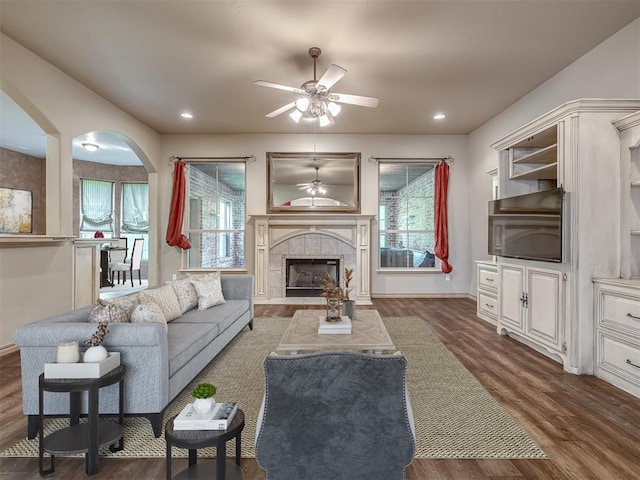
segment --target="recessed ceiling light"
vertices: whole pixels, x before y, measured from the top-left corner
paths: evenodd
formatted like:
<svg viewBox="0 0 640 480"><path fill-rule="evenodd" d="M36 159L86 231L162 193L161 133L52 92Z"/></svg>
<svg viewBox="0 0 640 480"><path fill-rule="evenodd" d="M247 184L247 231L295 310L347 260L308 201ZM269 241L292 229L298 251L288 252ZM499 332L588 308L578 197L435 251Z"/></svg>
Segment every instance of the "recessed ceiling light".
<svg viewBox="0 0 640 480"><path fill-rule="evenodd" d="M438 113L433 116L433 119L437 120L441 120L447 117L446 116L444 113Z"/></svg>
<svg viewBox="0 0 640 480"><path fill-rule="evenodd" d="M179 115L184 118L189 119L193 118L193 115L191 113L187 112L184 112Z"/></svg>
<svg viewBox="0 0 640 480"><path fill-rule="evenodd" d="M94 152L98 150L99 148L99 146L95 144L89 143L82 143L82 145L86 150L90 152Z"/></svg>

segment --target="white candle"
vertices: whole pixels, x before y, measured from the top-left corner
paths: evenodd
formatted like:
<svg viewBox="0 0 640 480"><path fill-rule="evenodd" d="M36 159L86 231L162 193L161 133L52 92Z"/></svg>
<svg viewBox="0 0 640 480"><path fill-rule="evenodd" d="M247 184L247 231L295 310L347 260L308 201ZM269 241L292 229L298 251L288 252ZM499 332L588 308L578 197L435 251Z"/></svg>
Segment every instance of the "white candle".
<svg viewBox="0 0 640 480"><path fill-rule="evenodd" d="M57 355L56 359L57 363L74 363L78 362L80 357L79 353L79 349L77 341L70 341L68 342L62 342L58 344L57 349Z"/></svg>

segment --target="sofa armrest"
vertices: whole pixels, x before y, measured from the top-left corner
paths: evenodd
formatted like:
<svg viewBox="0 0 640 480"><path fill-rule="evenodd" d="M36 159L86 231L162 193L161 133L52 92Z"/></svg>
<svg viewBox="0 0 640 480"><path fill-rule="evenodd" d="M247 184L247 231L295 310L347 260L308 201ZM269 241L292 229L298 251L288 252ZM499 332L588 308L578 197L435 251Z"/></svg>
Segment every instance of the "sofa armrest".
<svg viewBox="0 0 640 480"><path fill-rule="evenodd" d="M254 279L253 275L245 274L234 275L230 274L220 276L223 295L225 299L236 300L248 300L250 308L251 318L253 318L254 314L253 289Z"/></svg>
<svg viewBox="0 0 640 480"><path fill-rule="evenodd" d="M109 332L105 335L103 345L110 351L120 352L122 364L126 366L125 381L125 413L160 413L169 402L168 371L168 347L167 336L164 325L160 323L113 323L108 326ZM84 343L96 330L97 324L85 322L67 323L52 323L45 320L20 327L13 334L14 343L20 347L23 396L23 412L28 415L35 415L38 411L38 377L44 370L44 364L55 362L57 346L62 341L76 340L80 346L84 348ZM110 414L118 411L118 399L116 386L111 386L100 392L100 412ZM68 399L46 392L45 414L68 414Z"/></svg>

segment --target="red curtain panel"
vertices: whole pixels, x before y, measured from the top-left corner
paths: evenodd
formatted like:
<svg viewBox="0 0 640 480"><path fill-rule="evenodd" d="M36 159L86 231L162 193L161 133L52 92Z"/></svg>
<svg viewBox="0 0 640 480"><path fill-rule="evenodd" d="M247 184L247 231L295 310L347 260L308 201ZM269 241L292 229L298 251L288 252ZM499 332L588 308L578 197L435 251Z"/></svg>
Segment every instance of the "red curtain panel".
<svg viewBox="0 0 640 480"><path fill-rule="evenodd" d="M435 234L436 238L435 249L435 254L441 261L443 273L449 273L453 270L453 266L448 262L449 255L448 238L447 202L448 190L449 166L445 161L441 161L436 167L435 172Z"/></svg>
<svg viewBox="0 0 640 480"><path fill-rule="evenodd" d="M173 188L171 205L167 230L166 241L169 246L177 246L184 250L190 249L191 245L189 240L182 232L183 220L185 204L185 191L186 187L185 174L185 162L177 161L174 166Z"/></svg>

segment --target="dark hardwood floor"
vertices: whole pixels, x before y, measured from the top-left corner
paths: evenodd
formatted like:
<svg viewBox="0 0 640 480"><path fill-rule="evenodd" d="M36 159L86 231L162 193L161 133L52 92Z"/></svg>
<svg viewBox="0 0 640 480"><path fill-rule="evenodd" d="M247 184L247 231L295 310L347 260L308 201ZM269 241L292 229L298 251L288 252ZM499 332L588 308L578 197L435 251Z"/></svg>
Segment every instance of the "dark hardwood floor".
<svg viewBox="0 0 640 480"><path fill-rule="evenodd" d="M382 316L418 316L430 325L439 337L549 456L549 460L415 460L407 471L407 480L543 479L556 480L627 480L640 479L640 400L592 376L575 376L564 372L560 365L513 340L496 334L495 328L475 316L475 301L464 299L378 299L373 307L357 307L378 309ZM17 353L0 358L0 423L3 432L0 441L1 451L26 435L26 420L22 413L19 357ZM96 479L165 479L165 459L101 459ZM37 459L20 458L16 459L0 458L0 478L23 479L39 479ZM69 479L86 478L83 459L57 458L55 474L48 477ZM292 316L297 309L319 307L292 305L256 305L256 316ZM244 478L248 480L265 480L266 476L253 459L244 459ZM185 460L177 460L173 467L175 472L187 465Z"/></svg>

